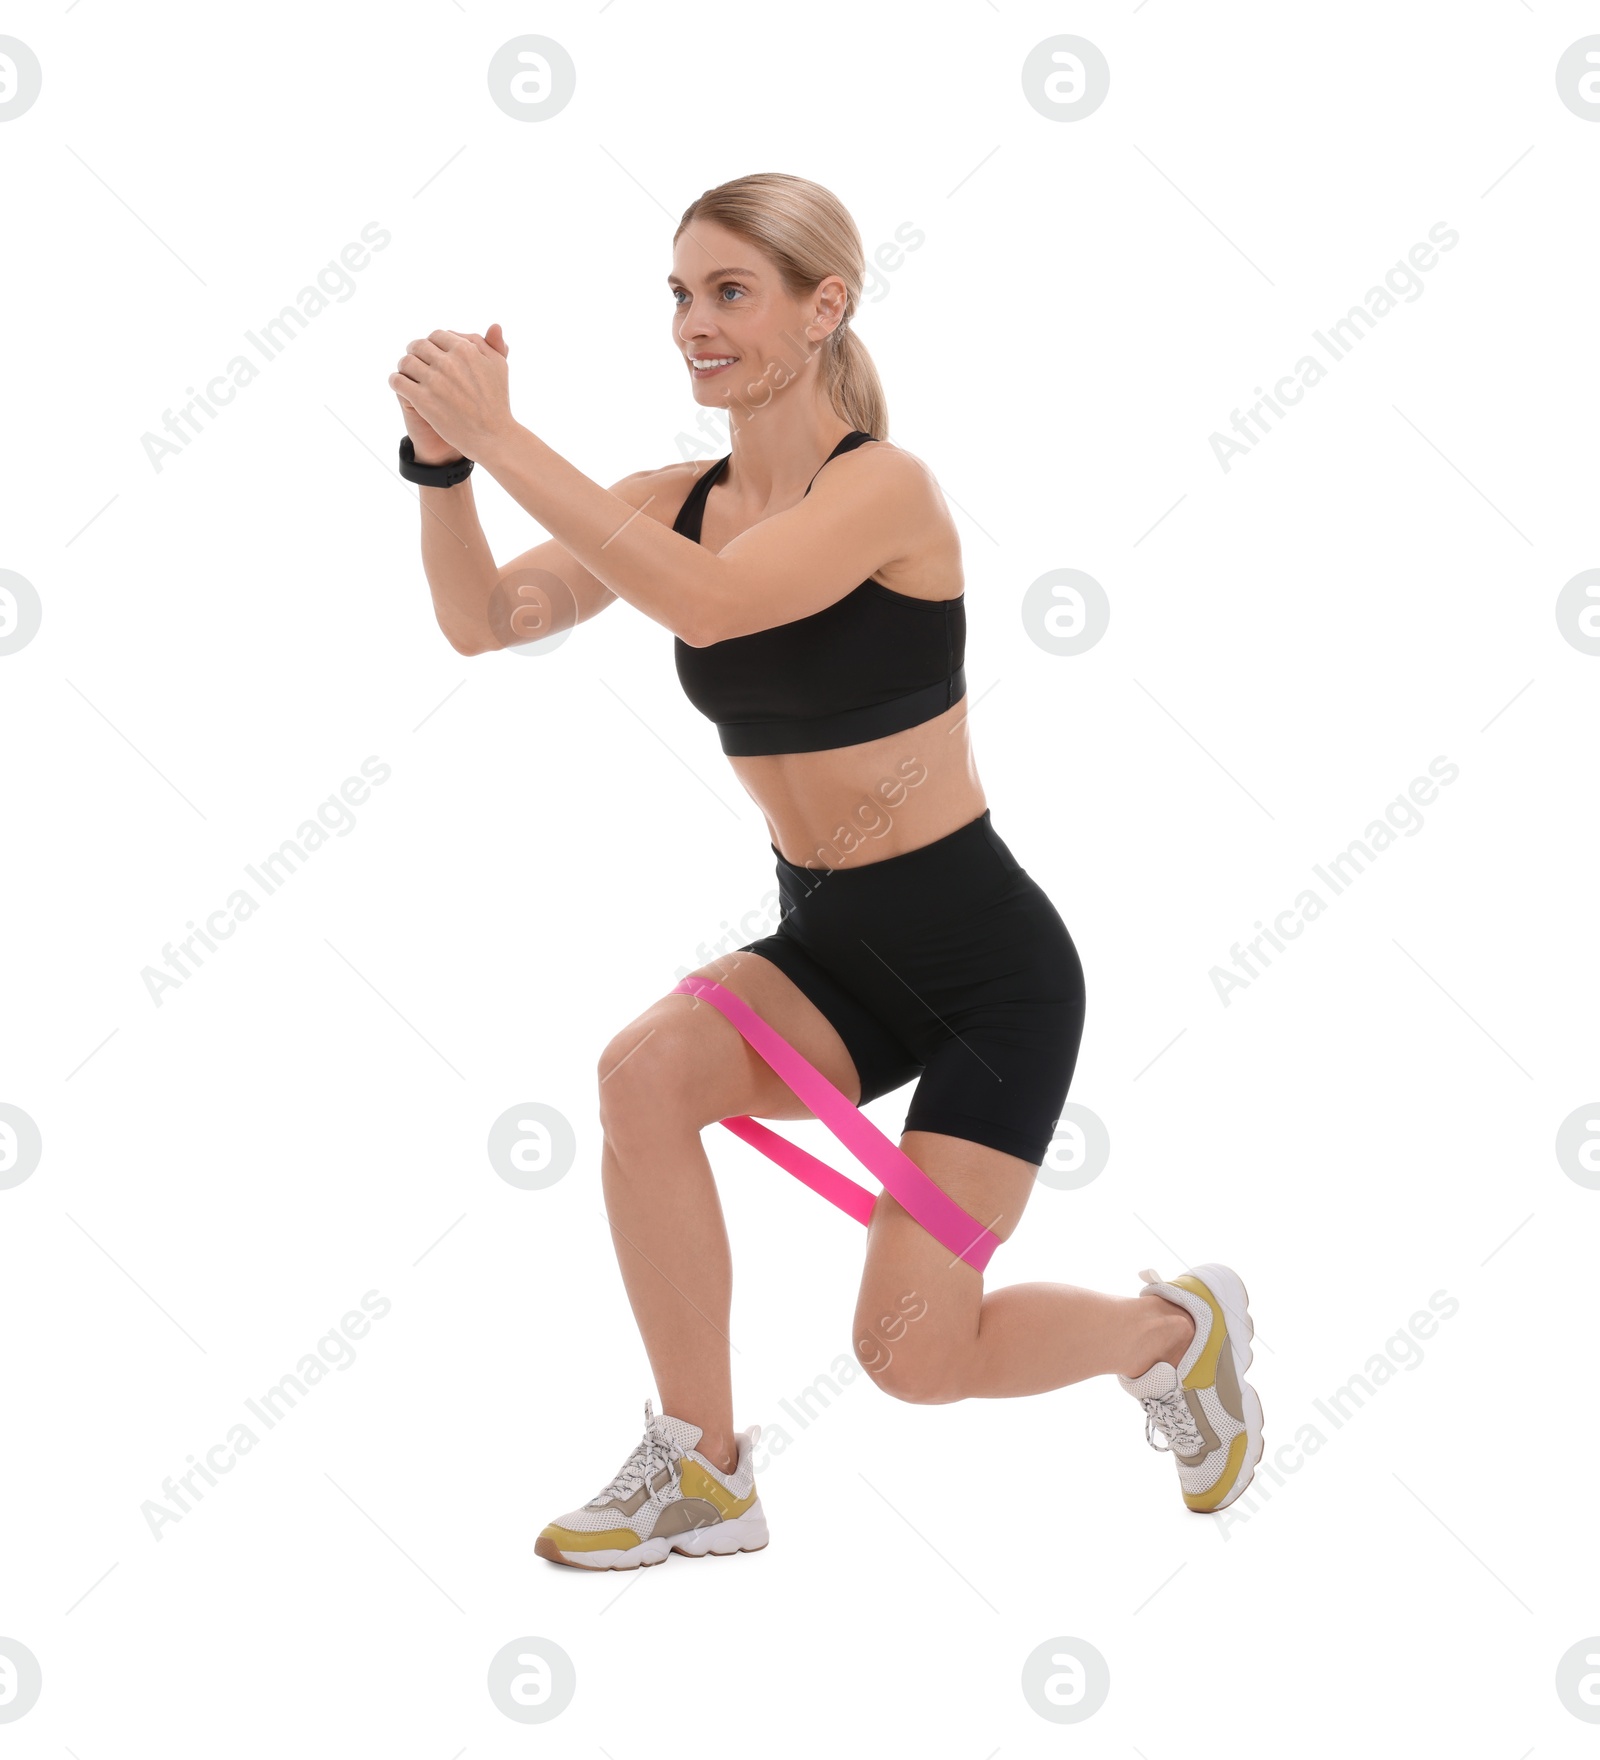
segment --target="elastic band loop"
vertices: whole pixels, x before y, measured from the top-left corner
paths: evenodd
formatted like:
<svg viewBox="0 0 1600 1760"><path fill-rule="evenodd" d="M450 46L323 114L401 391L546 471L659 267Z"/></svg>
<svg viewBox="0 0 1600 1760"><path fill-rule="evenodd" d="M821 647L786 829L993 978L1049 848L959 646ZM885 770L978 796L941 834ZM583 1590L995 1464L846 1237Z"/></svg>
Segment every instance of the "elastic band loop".
<svg viewBox="0 0 1600 1760"><path fill-rule="evenodd" d="M696 995L718 1008L777 1075L915 1220L955 1255L982 1272L1001 1240L963 1209L792 1046L732 991L714 981L690 976L674 987L675 992ZM861 1223L868 1223L876 1200L870 1192L758 1121L740 1116L719 1122Z"/></svg>

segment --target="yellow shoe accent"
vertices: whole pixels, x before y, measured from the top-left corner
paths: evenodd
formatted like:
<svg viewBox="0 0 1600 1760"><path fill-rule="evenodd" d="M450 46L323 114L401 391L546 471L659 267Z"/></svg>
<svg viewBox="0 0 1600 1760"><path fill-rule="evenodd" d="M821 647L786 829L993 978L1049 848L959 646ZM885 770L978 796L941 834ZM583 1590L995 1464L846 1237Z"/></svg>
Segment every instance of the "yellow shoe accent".
<svg viewBox="0 0 1600 1760"><path fill-rule="evenodd" d="M1218 1362L1227 1327L1225 1314L1210 1289L1190 1273L1185 1273L1168 1280L1176 1287L1180 1287L1204 1300L1212 1311L1212 1325L1206 1346L1181 1383L1186 1389L1215 1386Z"/></svg>
<svg viewBox="0 0 1600 1760"><path fill-rule="evenodd" d="M1193 1494L1183 1493L1184 1500L1189 1509L1203 1513L1212 1511L1227 1498L1237 1480L1249 1441L1248 1433L1242 1431L1230 1442L1226 1463L1216 1483L1205 1492Z"/></svg>
<svg viewBox="0 0 1600 1760"><path fill-rule="evenodd" d="M684 1459L681 1469L680 1488L684 1499L699 1498L713 1505L724 1520L733 1519L743 1515L756 1501L757 1492L753 1481L750 1492L743 1498L737 1498L719 1481L692 1459Z"/></svg>
<svg viewBox="0 0 1600 1760"><path fill-rule="evenodd" d="M1221 1349L1226 1341L1227 1321L1223 1310L1209 1287L1191 1273L1185 1273L1169 1279L1171 1283L1203 1299L1211 1311L1212 1323L1206 1346L1181 1384L1188 1389L1215 1388ZM1249 1440L1248 1434L1242 1432L1230 1441L1225 1466L1215 1484L1203 1493L1184 1493L1184 1501L1191 1510L1209 1513L1226 1499L1237 1481Z"/></svg>
<svg viewBox="0 0 1600 1760"><path fill-rule="evenodd" d="M579 1531L563 1527L558 1524L548 1524L537 1538L551 1541L559 1550L575 1552L633 1548L641 1543L637 1534L630 1529L622 1528L596 1532Z"/></svg>

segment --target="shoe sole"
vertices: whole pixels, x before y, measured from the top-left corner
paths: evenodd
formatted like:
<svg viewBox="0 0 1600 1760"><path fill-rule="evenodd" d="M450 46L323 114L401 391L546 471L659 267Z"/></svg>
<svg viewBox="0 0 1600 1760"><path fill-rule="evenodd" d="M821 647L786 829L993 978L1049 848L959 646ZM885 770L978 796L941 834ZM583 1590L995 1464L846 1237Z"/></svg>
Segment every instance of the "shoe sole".
<svg viewBox="0 0 1600 1760"><path fill-rule="evenodd" d="M1192 1267L1190 1273L1211 1289L1224 1313L1227 1334L1240 1388L1247 1442L1238 1480L1225 1498L1210 1508L1191 1512L1207 1516L1227 1507L1248 1489L1264 1450L1264 1413L1259 1397L1244 1375L1253 1360L1253 1326L1248 1307L1248 1292L1241 1278L1231 1268L1214 1262Z"/></svg>
<svg viewBox="0 0 1600 1760"><path fill-rule="evenodd" d="M535 1555L553 1563L593 1571L632 1570L662 1564L673 1552L689 1558L720 1557L765 1549L769 1540L768 1528L758 1501L744 1516L666 1537L653 1538L632 1548L567 1553L542 1536L535 1541Z"/></svg>

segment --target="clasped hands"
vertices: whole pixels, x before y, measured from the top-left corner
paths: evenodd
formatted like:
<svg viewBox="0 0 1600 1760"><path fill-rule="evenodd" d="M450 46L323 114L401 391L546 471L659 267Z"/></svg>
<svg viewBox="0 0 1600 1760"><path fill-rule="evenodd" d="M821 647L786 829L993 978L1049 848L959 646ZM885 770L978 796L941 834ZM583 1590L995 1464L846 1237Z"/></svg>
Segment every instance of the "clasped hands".
<svg viewBox="0 0 1600 1760"><path fill-rule="evenodd" d="M486 336L438 328L425 338L413 340L388 382L403 404L409 405L446 443L471 460L482 458L516 426L509 402L508 349L498 324L493 324Z"/></svg>

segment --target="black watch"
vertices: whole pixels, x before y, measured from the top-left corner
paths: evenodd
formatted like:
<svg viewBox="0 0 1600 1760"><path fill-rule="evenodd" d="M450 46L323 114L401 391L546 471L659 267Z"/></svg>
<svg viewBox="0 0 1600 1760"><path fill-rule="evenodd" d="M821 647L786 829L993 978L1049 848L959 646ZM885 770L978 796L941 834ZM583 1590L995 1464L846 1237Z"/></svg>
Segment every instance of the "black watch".
<svg viewBox="0 0 1600 1760"><path fill-rule="evenodd" d="M435 465L421 464L416 461L412 438L408 433L401 440L399 446L399 473L405 480L426 486L449 487L465 479L473 470L475 461L464 457L447 463Z"/></svg>

